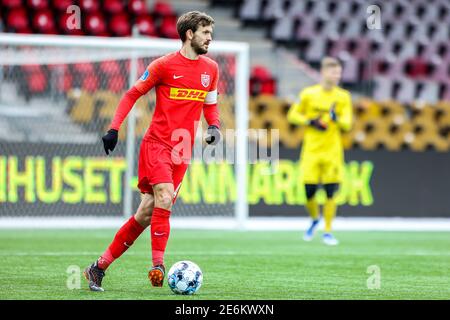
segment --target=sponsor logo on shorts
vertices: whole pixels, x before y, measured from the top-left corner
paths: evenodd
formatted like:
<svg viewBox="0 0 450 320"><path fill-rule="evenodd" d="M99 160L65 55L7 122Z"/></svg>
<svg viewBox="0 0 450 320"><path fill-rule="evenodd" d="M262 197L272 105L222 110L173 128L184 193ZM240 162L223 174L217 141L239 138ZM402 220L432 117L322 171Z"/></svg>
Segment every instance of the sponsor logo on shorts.
<svg viewBox="0 0 450 320"><path fill-rule="evenodd" d="M207 91L201 90L192 89L176 88L170 88L170 98L176 100L188 100L204 102L204 101L206 97Z"/></svg>

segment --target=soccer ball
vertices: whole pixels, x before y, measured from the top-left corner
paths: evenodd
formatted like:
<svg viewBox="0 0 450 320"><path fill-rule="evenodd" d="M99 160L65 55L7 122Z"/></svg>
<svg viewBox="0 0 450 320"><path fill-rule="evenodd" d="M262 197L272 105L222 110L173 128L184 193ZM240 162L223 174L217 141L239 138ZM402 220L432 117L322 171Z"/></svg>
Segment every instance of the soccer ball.
<svg viewBox="0 0 450 320"><path fill-rule="evenodd" d="M190 261L178 261L171 267L168 273L168 284L171 290L176 294L190 295L196 293L200 288L202 284L203 280L203 275L201 270L198 265Z"/></svg>

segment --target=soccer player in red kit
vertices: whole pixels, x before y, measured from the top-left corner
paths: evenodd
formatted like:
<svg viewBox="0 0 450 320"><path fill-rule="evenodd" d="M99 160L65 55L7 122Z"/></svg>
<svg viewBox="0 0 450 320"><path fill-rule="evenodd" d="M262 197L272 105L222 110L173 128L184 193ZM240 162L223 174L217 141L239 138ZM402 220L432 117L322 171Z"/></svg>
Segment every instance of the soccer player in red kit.
<svg viewBox="0 0 450 320"><path fill-rule="evenodd" d="M189 163L196 130L202 111L209 126L206 139L207 144L216 144L220 138L217 100L218 66L216 62L205 56L212 38L214 20L207 14L195 11L183 14L177 21L177 29L183 44L180 51L168 54L153 61L132 88L122 97L108 132L102 139L106 154L114 150L118 140L118 131L125 118L138 98L145 94L154 87L156 92L156 106L152 120L140 146L138 169L138 187L141 193L141 202L136 213L119 229L112 242L103 254L93 264L86 268L84 273L92 291L104 291L101 285L106 270L113 261L121 256L150 224L152 255L152 267L149 272L148 276L153 286L161 287L165 276L164 255L170 231L169 217L183 178ZM190 147L190 151L180 150L179 146L187 143Z"/></svg>

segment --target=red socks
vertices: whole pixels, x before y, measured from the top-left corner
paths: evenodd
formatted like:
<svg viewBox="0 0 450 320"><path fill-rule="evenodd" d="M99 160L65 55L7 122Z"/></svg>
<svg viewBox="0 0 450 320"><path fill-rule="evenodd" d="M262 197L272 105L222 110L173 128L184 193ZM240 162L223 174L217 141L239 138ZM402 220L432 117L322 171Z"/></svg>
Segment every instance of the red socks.
<svg viewBox="0 0 450 320"><path fill-rule="evenodd" d="M121 256L134 242L145 229L135 219L133 215L119 230L115 236L112 242L104 253L100 257L97 262L100 269L106 270L113 261Z"/></svg>
<svg viewBox="0 0 450 320"><path fill-rule="evenodd" d="M119 230L115 236L114 239L107 249L100 257L97 261L99 268L106 270L113 261L121 256L134 242L145 229L135 219L133 215ZM152 261L154 266L159 265L164 263L164 255L170 232L170 226L169 219L171 211L155 207L152 214L150 232L151 230L152 256Z"/></svg>
<svg viewBox="0 0 450 320"><path fill-rule="evenodd" d="M170 232L170 226L169 219L171 211L156 207L155 207L152 214L150 232L151 230L152 258L153 266L159 265L164 263L164 255Z"/></svg>

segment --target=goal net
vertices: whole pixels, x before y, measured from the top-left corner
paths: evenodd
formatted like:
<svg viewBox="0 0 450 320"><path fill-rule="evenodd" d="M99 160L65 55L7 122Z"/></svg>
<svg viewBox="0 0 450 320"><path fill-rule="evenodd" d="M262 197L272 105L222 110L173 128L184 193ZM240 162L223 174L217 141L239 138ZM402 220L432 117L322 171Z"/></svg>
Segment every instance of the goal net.
<svg viewBox="0 0 450 320"><path fill-rule="evenodd" d="M140 201L140 194L137 188L137 163L140 142L150 123L155 105L154 89L139 99L121 128L117 147L109 158L104 152L101 137L108 129L121 96L141 75L152 60L182 47L180 41L149 38L107 38L0 34L0 218L22 218L39 217L43 221L67 217L125 217L134 213ZM220 70L219 95L219 108L225 142L212 151L203 142L207 124L203 117L198 131L192 159L173 210L173 216L205 218L224 217L234 221L236 226L242 226L248 215L246 182L248 83L248 44L215 41L208 55L218 62Z"/></svg>

